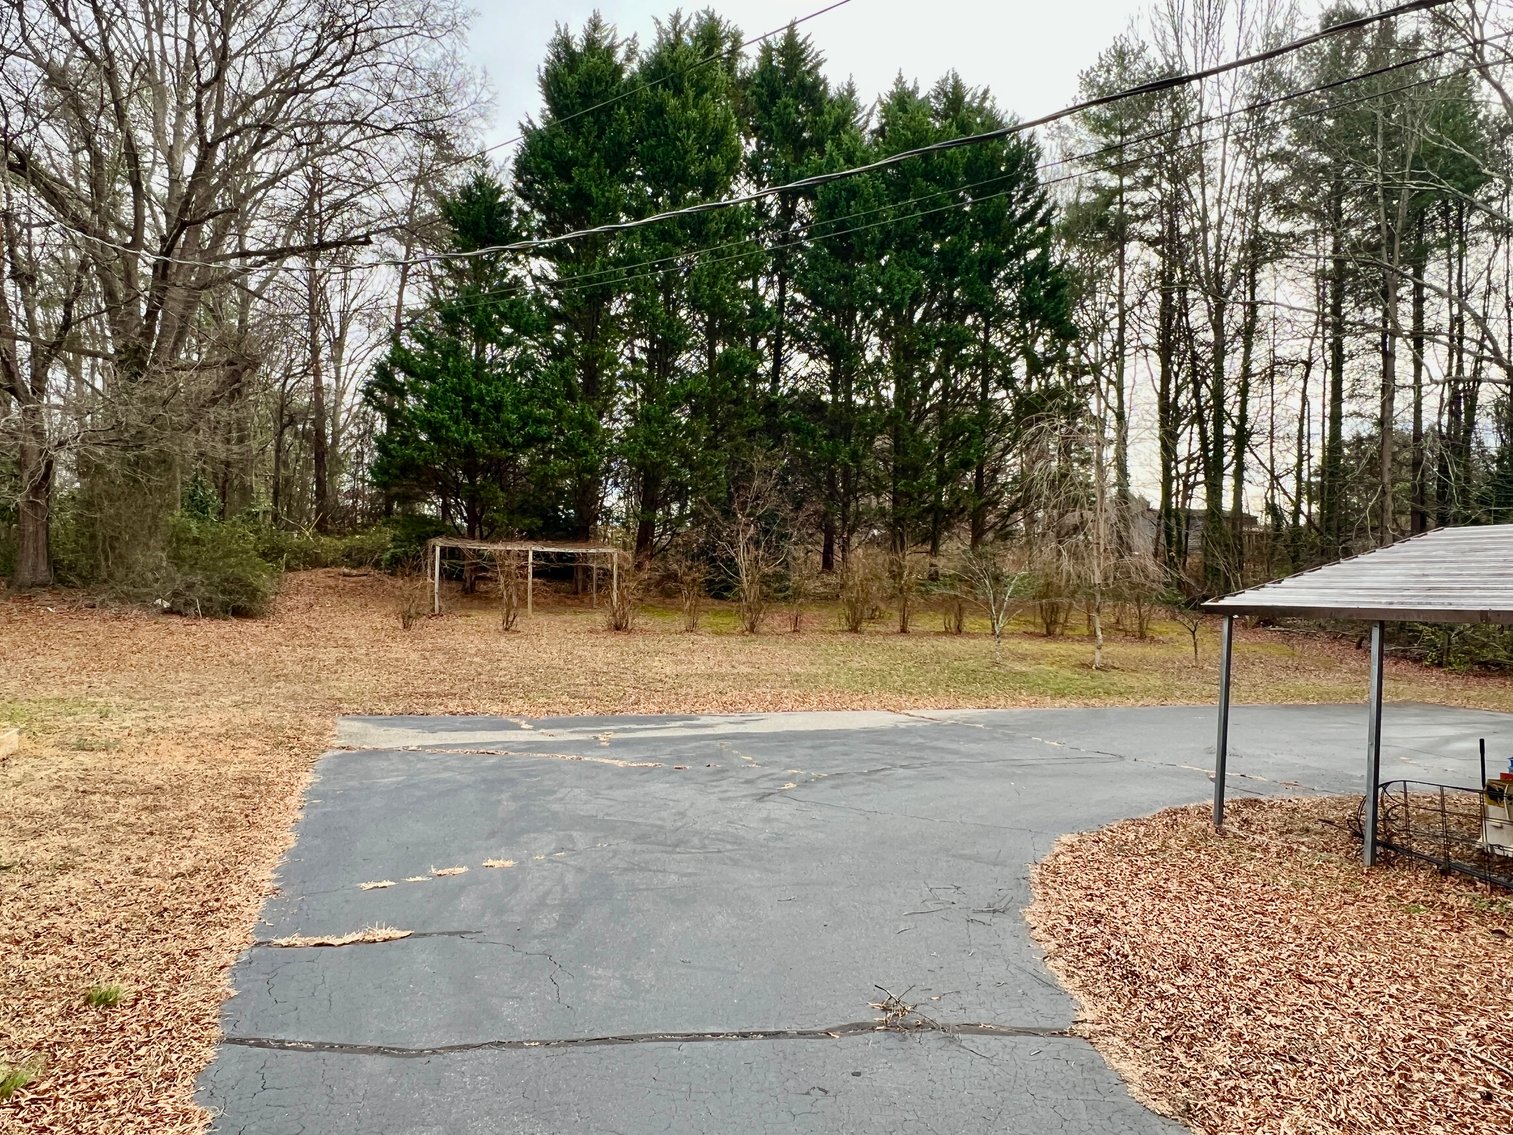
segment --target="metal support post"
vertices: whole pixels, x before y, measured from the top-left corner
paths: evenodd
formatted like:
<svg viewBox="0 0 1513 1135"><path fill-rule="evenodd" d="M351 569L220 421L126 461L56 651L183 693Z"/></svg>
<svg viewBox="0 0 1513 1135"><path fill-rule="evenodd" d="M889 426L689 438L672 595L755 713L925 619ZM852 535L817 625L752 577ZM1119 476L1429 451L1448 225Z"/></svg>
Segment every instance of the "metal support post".
<svg viewBox="0 0 1513 1135"><path fill-rule="evenodd" d="M1384 663L1384 623L1379 621L1372 624L1371 640L1370 685L1368 699L1368 734L1366 780L1366 792L1363 811L1363 863L1369 867L1375 863L1379 797Z"/></svg>
<svg viewBox="0 0 1513 1135"><path fill-rule="evenodd" d="M1224 817L1232 668L1233 615L1225 615L1221 626L1219 697L1215 764L1213 822L1216 828L1222 827Z"/></svg>

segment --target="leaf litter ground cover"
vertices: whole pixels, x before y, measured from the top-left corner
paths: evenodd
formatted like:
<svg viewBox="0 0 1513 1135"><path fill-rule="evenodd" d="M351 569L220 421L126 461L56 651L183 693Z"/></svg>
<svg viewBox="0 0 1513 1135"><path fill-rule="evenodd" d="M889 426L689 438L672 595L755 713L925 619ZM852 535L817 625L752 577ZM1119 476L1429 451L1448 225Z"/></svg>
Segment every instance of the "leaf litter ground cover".
<svg viewBox="0 0 1513 1135"><path fill-rule="evenodd" d="M1004 666L992 667L986 635L944 636L922 615L912 635L844 633L827 608L806 613L804 632L739 636L730 612L716 610L705 633L680 634L676 611L652 611L630 635L605 631L602 614L559 602L507 635L489 602L459 603L448 616L400 630L395 585L385 578L326 571L291 575L270 619L228 623L84 608L65 594L0 602L0 722L24 727L24 748L0 762L0 1079L25 1080L0 1107L0 1126L21 1132L202 1132L208 1119L193 1101L195 1079L212 1055L229 965L250 940L277 861L287 848L312 763L329 744L338 714L603 714L1201 703L1213 698L1213 636L1195 666L1185 632L1168 626L1155 642L1110 639L1107 671L1090 670L1091 646L1080 634L1053 641L1025 631L1006 640ZM1345 644L1246 631L1238 643L1236 697L1242 701L1358 701L1365 681L1364 656ZM1388 669L1390 698L1513 709L1513 691L1504 680L1448 675L1397 662ZM86 1004L89 989L118 982L126 993L113 1007Z"/></svg>
<svg viewBox="0 0 1513 1135"><path fill-rule="evenodd" d="M1506 1135L1513 1127L1513 1004L1506 993L1513 962L1513 905L1506 893L1403 859L1366 871L1348 827L1356 799L1232 801L1223 834L1214 833L1206 806L1175 809L1060 840L1034 874L1035 901L1026 915L1056 974L1084 1006L1082 1030L1147 1104L1207 1135L1382 1135Z"/></svg>

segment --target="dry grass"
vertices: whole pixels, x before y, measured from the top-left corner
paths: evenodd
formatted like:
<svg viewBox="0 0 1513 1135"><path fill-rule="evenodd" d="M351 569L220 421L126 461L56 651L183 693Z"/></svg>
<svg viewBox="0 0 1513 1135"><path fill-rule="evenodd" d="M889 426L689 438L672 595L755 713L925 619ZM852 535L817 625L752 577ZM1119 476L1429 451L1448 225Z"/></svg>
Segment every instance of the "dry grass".
<svg viewBox="0 0 1513 1135"><path fill-rule="evenodd" d="M1513 1015L1504 982L1512 959L1513 903L1478 884L1408 862L1367 873L1344 826L1357 800L1329 799L1231 802L1224 834L1215 834L1203 807L1173 810L1062 840L1034 873L1035 900L1027 915L1058 976L1083 1002L1086 1034L1148 1103L1207 1135L1504 1135L1513 1130Z"/></svg>
<svg viewBox="0 0 1513 1135"><path fill-rule="evenodd" d="M287 936L270 940L269 945L281 948L341 947L360 944L378 944L410 937L412 931L387 926L375 925L341 935L310 936L302 935Z"/></svg>
<svg viewBox="0 0 1513 1135"><path fill-rule="evenodd" d="M271 618L254 622L197 621L144 613L78 609L64 596L0 603L0 723L24 726L24 749L0 764L0 1062L45 1070L0 1107L0 1127L8 1131L171 1135L204 1130L205 1116L191 1102L195 1078L212 1053L229 964L244 946L290 832L311 763L330 742L338 713L486 713L514 715L1207 702L1214 696L1213 635L1205 634L1205 664L1193 666L1184 633L1167 626L1163 642L1109 641L1106 671L1091 671L1088 641L1009 634L1003 667L993 667L980 623L967 636L841 632L834 610L814 610L802 634L739 635L730 609L709 610L698 638L689 638L677 609L645 611L632 634L608 632L601 612L559 605L504 636L493 601L481 600L403 631L394 615L395 585L378 577L345 577L334 571L291 576ZM1261 631L1238 637L1236 697L1241 700L1359 701L1364 691L1364 655L1345 644L1302 642ZM1461 678L1394 663L1389 670L1389 697L1513 709L1513 689L1501 680ZM130 1001L109 1014L87 1010L82 998L103 972L133 990ZM917 627L937 625L922 612Z"/></svg>

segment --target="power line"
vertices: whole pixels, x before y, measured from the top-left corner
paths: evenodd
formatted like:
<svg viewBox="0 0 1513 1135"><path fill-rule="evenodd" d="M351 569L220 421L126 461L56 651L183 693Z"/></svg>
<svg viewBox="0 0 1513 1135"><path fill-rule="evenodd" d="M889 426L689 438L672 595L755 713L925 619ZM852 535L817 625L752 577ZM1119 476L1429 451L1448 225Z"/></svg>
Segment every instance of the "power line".
<svg viewBox="0 0 1513 1135"><path fill-rule="evenodd" d="M657 275L662 266L729 249L740 249L731 255L700 261L704 264L727 263L757 252L771 252L848 235L887 224L900 223L958 208L967 208L1007 195L1012 189L1006 190L911 213L889 216L878 222L829 232L813 233L777 244L760 244L747 237L698 248L686 249L658 258L553 279L547 286L554 293L581 291L595 287L618 286ZM1159 128L1096 149L1054 159L1037 165L1036 174L1104 156L1184 131L1202 127L1446 56L1451 50L1439 50L1343 78L1259 100L1247 105L1168 127ZM1227 136L1244 137L1264 129L1272 129L1368 101L1439 82L1474 71L1474 63L1385 89L1374 90L1299 112L1277 121L1257 122ZM988 179L932 191L913 198L831 218L809 220L805 228L849 221L997 183L1009 175L1005 173ZM466 310L492 299L525 294L529 285L523 282L480 292L467 304L454 304L451 310ZM1039 182L1045 188L1114 170L1106 166L1092 166ZM1168 154L1205 147L1217 137L1208 134L1172 145ZM1468 46L1484 45L1513 36L1513 30L1475 42Z"/></svg>
<svg viewBox="0 0 1513 1135"><path fill-rule="evenodd" d="M826 6L794 19L783 25L700 59L682 70L652 79L603 101L555 119L539 129L548 129L599 110L676 78L681 78L706 66L740 52L849 4L853 0L835 0ZM121 251L134 253L149 261L196 267L214 267L211 262L174 257L133 248L55 221L36 222L37 227L59 227L105 246ZM493 151L523 142L527 135L523 133L464 156L440 163L426 172L433 175L480 158ZM408 260L392 260L371 263L365 267L396 267L426 262L426 258L413 258ZM250 249L241 254L245 258L256 258L258 254ZM363 241L354 243L370 244L372 236L386 230L378 230Z"/></svg>
<svg viewBox="0 0 1513 1135"><path fill-rule="evenodd" d="M865 164L809 176L780 186L766 187L735 196L668 210L640 218L605 224L547 237L535 238L461 252L431 254L409 262L418 263L471 258L496 253L530 251L589 236L614 234L669 220L755 202L774 196L814 188L842 179L891 167L910 159L1014 136L1090 110L1123 100L1180 88L1238 69L1280 58L1338 35L1360 30L1415 11L1427 11L1444 6L1453 0L1410 0L1384 11L1347 20L1282 45L1210 67L1150 81L1109 94L1082 101L1034 119L906 150Z"/></svg>
<svg viewBox="0 0 1513 1135"><path fill-rule="evenodd" d="M1412 0L1384 11L1345 21L1270 49L1199 70L1153 80L1080 102L1037 118L900 152L864 164L810 176L782 185L667 211L637 219L611 223L567 233L454 252L441 252L406 258L370 262L366 267L400 267L469 259L504 253L530 251L581 237L629 231L669 219L715 211L888 168L912 158L1007 138L1114 102L1179 88L1234 70L1279 58L1340 34L1362 29L1405 14L1442 7L1453 0ZM1334 80L1290 95L1276 96L1181 126L1202 125L1409 66L1459 51L1457 47L1441 49L1413 59ZM169 257L129 248L98 236L80 232L86 239L140 255L145 259L209 268L205 262ZM1168 127L1122 142L1125 146L1171 133ZM851 1L841 0L804 18L809 20ZM1082 157L1106 153L1121 146L1117 143ZM1473 46L1503 37L1498 36L1463 46ZM701 250L691 250L677 255L695 255ZM1051 168L1076 158L1050 163Z"/></svg>

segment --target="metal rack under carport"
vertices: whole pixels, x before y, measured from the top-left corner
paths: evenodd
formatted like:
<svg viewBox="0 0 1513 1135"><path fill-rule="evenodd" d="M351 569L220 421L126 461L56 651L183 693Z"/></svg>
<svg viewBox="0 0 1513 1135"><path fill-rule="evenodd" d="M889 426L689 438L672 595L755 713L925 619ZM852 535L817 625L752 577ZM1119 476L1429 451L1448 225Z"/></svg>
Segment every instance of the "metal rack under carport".
<svg viewBox="0 0 1513 1135"><path fill-rule="evenodd" d="M1367 703L1366 786L1362 822L1364 863L1372 866L1376 857L1380 783L1384 641L1384 624L1388 621L1513 624L1513 523L1487 526L1440 528L1366 553L1207 602L1201 610L1222 616L1218 721L1215 767L1214 824L1222 827L1225 801L1234 622L1237 615L1363 621L1371 623L1370 679Z"/></svg>

